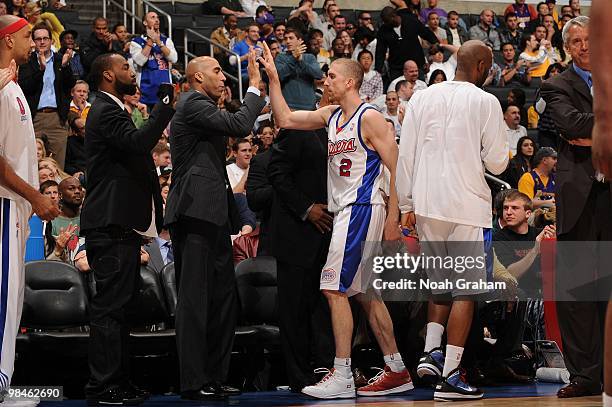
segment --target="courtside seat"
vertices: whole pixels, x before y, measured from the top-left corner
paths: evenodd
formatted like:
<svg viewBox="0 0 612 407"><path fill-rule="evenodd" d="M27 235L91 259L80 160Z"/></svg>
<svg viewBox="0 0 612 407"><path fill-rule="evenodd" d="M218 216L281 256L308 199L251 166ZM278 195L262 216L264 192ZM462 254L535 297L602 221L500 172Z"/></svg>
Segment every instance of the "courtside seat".
<svg viewBox="0 0 612 407"><path fill-rule="evenodd" d="M274 258L267 256L262 256L243 260L236 267L236 276L241 308L241 324L256 330L256 341L261 344L268 345L279 345L280 337L278 323L278 301L277 278L276 262Z"/></svg>

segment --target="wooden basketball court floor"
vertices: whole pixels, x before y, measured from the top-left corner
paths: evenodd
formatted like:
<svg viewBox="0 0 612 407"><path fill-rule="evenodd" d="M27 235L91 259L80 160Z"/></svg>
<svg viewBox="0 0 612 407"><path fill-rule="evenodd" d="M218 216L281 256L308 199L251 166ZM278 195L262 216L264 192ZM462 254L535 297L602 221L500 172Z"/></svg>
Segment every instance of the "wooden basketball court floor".
<svg viewBox="0 0 612 407"><path fill-rule="evenodd" d="M225 401L197 402L183 401L176 395L160 395L152 396L143 406L157 407L174 406L193 407L197 406L257 407L314 406L321 407L325 406L340 407L352 406L365 407L415 407L438 406L467 407L589 407L603 406L601 396L588 397L572 399L557 399L556 392L563 385L539 383L531 385L522 385L484 388L485 398L481 400L473 401L446 403L432 401L433 390L429 389L419 388L404 394L390 397L374 398L361 397L353 400L314 400L286 391L245 393L237 397L232 397ZM67 400L59 402L41 402L40 406L62 406L73 407L86 405L83 400Z"/></svg>

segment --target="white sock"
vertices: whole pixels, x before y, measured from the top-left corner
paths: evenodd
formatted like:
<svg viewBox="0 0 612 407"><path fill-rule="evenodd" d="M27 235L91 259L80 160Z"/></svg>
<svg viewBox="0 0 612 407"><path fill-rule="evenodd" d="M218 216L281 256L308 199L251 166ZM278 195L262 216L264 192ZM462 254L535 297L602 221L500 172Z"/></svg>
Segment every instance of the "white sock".
<svg viewBox="0 0 612 407"><path fill-rule="evenodd" d="M428 322L426 332L425 346L424 351L429 352L434 349L440 347L444 330L444 326L435 322Z"/></svg>
<svg viewBox="0 0 612 407"><path fill-rule="evenodd" d="M604 392L602 395L603 401L603 407L612 407L612 396L608 395Z"/></svg>
<svg viewBox="0 0 612 407"><path fill-rule="evenodd" d="M334 358L334 366L335 370L339 372L342 377L347 378L347 379L352 377L351 364L351 358L336 358L338 357Z"/></svg>
<svg viewBox="0 0 612 407"><path fill-rule="evenodd" d="M464 348L451 345L447 345L446 350L445 361L442 375L444 378L448 377L448 374L459 366L461 361L462 355Z"/></svg>
<svg viewBox="0 0 612 407"><path fill-rule="evenodd" d="M384 356L384 360L386 364L390 368L392 372L398 373L403 371L406 368L404 364L401 356L399 352L396 353L387 355Z"/></svg>

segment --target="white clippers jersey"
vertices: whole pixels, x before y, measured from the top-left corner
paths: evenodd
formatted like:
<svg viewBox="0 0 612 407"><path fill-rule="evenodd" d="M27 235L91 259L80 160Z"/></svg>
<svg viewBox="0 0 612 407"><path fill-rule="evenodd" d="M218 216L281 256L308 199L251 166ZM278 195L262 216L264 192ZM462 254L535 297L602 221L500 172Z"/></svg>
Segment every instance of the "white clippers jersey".
<svg viewBox="0 0 612 407"><path fill-rule="evenodd" d="M346 123L340 123L342 112L341 108L336 109L330 117L328 123L328 175L327 179L328 201L328 211L336 213L352 204L371 205L378 204L385 205L380 189L383 177L383 163L378 153L365 145L361 135L361 119L365 110L375 108L371 105L363 103Z"/></svg>
<svg viewBox="0 0 612 407"><path fill-rule="evenodd" d="M9 82L0 92L0 154L7 162L19 177L36 189L39 187L35 136L31 113L24 95L20 87L15 82ZM27 201L11 190L0 185L0 197L7 198L29 206Z"/></svg>

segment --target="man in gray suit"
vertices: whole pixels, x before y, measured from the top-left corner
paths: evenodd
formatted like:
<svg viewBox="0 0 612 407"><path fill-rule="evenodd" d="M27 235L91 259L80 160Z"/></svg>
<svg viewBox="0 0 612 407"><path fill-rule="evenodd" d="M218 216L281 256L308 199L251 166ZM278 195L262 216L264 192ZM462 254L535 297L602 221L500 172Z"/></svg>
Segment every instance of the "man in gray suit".
<svg viewBox="0 0 612 407"><path fill-rule="evenodd" d="M227 397L240 391L223 385L228 372L237 314L237 302L230 233L235 231L235 203L225 169L225 137L247 137L265 104L257 88L261 78L255 52L250 52L248 70L250 86L240 109L234 115L217 107L217 101L223 91L225 77L217 61L209 57L194 58L187 67L186 74L192 90L184 95L176 106L177 112L171 126L171 154L173 158L173 178L166 205L165 222L170 231L174 253L178 298L175 321L181 381L181 395L183 399L202 400Z"/></svg>

